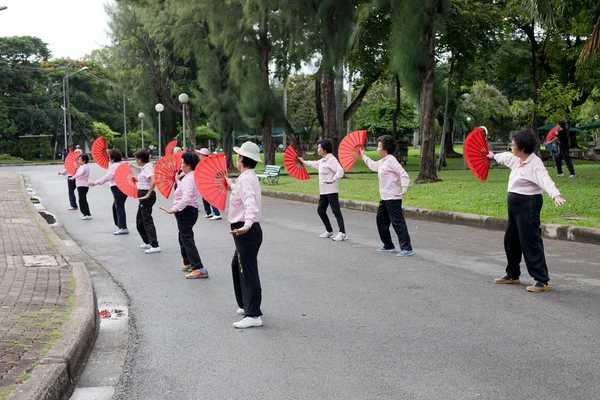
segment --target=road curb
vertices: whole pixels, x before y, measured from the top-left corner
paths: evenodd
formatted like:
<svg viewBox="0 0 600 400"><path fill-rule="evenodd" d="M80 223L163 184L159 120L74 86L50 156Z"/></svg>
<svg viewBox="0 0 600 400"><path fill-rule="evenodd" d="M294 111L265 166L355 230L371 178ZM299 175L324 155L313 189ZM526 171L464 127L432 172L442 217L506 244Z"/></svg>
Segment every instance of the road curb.
<svg viewBox="0 0 600 400"><path fill-rule="evenodd" d="M507 220L503 218L455 212L450 212L438 210L433 210L409 207L403 207L405 218L468 226L485 229L494 230L505 230L507 225ZM542 235L546 238L570 241L600 245L600 229L575 226L552 224L541 224ZM300 193L285 192L267 189L263 189L262 194L266 196L288 200L318 204L319 196ZM347 199L340 199L340 206L347 209L376 213L378 207L378 203L366 202Z"/></svg>
<svg viewBox="0 0 600 400"><path fill-rule="evenodd" d="M21 187L25 202L38 225L45 233L48 239L59 254L63 256L64 263L72 268L73 276L75 283L75 297L71 312L61 331L57 340L46 355L33 370L30 377L10 394L7 400L54 399L62 399L71 389L82 365L95 339L98 325L98 318L96 298L89 273L84 262L70 261L69 253L74 253L73 249L68 248L63 241L40 215L31 202L25 187L23 175L19 174Z"/></svg>

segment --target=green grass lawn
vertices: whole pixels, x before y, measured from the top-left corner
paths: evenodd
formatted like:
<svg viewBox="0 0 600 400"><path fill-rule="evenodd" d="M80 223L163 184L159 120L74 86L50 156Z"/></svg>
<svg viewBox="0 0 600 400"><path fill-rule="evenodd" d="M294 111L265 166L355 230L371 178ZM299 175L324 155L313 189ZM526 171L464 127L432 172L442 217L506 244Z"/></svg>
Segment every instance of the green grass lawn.
<svg viewBox="0 0 600 400"><path fill-rule="evenodd" d="M411 185L404 199L403 206L459 212L507 218L506 192L510 170L503 167L490 170L487 182L482 182L474 177L468 169L442 171L437 174L444 181L434 184ZM544 192L544 204L541 217L543 222L600 228L600 163L576 160L575 164L577 179L557 178L555 168L549 167L548 171L567 202L562 208L555 208L550 198ZM371 202L379 202L378 181L376 172L369 174L348 174L340 183L340 197ZM288 176L282 176L279 185L263 185L263 188L318 195L318 176L312 175L310 181L300 181ZM363 161L359 160L351 172L367 170ZM418 176L416 170L411 171L411 159L407 168L412 181ZM418 169L418 157L414 156L414 168ZM462 159L458 159L456 164L455 168L461 168ZM276 163L283 165L282 157Z"/></svg>

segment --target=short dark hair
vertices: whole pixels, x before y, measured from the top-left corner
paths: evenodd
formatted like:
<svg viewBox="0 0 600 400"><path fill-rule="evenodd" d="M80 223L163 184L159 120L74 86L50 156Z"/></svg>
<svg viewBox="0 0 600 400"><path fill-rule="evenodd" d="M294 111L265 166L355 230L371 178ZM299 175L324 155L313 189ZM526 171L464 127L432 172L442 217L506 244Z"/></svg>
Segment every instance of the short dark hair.
<svg viewBox="0 0 600 400"><path fill-rule="evenodd" d="M141 149L140 149L134 153L135 158L139 159L142 163L148 163L149 161L149 153L147 149L143 148Z"/></svg>
<svg viewBox="0 0 600 400"><path fill-rule="evenodd" d="M323 150L327 153L332 153L333 149L332 143L331 140L327 139L323 139L318 142L318 146L319 144Z"/></svg>
<svg viewBox="0 0 600 400"><path fill-rule="evenodd" d="M389 154L393 154L395 152L396 148L396 144L394 138L390 135L383 135L378 138L378 143L381 143L381 148Z"/></svg>
<svg viewBox="0 0 600 400"><path fill-rule="evenodd" d="M566 123L563 121L559 121L558 125L563 129L566 129Z"/></svg>
<svg viewBox="0 0 600 400"><path fill-rule="evenodd" d="M185 151L182 156L182 161L187 165L194 171L200 160L198 156L195 152L191 151Z"/></svg>
<svg viewBox="0 0 600 400"><path fill-rule="evenodd" d="M121 151L117 148L112 148L114 149L109 150L108 155L109 153L109 158L114 162L121 162L122 160L122 155Z"/></svg>
<svg viewBox="0 0 600 400"><path fill-rule="evenodd" d="M242 156L241 162L244 167L245 168L254 169L256 166L258 162L254 160L244 156Z"/></svg>
<svg viewBox="0 0 600 400"><path fill-rule="evenodd" d="M86 165L89 161L89 156L86 154L81 154L79 157Z"/></svg>
<svg viewBox="0 0 600 400"><path fill-rule="evenodd" d="M526 154L532 154L537 146L539 145L538 141L534 132L531 128L523 128L519 130L511 132L510 135L511 140L514 141L518 149Z"/></svg>

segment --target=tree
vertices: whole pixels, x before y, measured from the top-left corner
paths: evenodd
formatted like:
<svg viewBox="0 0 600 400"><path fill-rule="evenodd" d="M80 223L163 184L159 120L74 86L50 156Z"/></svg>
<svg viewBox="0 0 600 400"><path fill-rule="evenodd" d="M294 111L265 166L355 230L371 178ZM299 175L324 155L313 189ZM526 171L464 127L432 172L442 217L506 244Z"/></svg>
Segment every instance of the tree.
<svg viewBox="0 0 600 400"><path fill-rule="evenodd" d="M510 116L510 104L508 99L497 88L482 81L478 81L471 87L469 95L465 101L465 109L473 119L474 125L478 126L483 125L487 127L491 137L498 137L506 139L503 131L504 123L504 118Z"/></svg>
<svg viewBox="0 0 600 400"><path fill-rule="evenodd" d="M93 134L95 138L97 138L101 136L103 137L108 147L110 147L112 143L114 140L114 135L112 131L109 126L104 123L100 122L93 122Z"/></svg>

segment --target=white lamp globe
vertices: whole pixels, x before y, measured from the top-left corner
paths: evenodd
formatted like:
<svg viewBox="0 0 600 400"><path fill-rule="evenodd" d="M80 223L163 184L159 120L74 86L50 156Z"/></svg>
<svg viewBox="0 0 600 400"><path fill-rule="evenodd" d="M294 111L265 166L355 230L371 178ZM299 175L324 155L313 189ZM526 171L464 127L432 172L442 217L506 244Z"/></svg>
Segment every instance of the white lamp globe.
<svg viewBox="0 0 600 400"><path fill-rule="evenodd" d="M159 103L155 105L155 110L160 113L160 112L164 111L164 107L163 104Z"/></svg>
<svg viewBox="0 0 600 400"><path fill-rule="evenodd" d="M139 118L142 119L146 116L145 115L143 112L140 112L138 115Z"/></svg>
<svg viewBox="0 0 600 400"><path fill-rule="evenodd" d="M189 100L189 96L185 93L183 93L179 95L178 99L180 103L184 104L188 102Z"/></svg>

